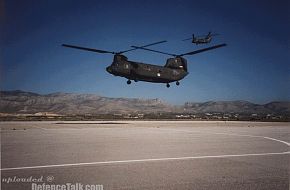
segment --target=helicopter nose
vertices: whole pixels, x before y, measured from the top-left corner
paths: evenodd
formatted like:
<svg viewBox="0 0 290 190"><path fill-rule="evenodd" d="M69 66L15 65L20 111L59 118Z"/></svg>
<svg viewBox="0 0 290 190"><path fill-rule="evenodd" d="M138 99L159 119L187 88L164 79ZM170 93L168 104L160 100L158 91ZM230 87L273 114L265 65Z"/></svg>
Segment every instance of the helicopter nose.
<svg viewBox="0 0 290 190"><path fill-rule="evenodd" d="M112 73L112 69L111 66L108 66L106 69L106 70L108 73Z"/></svg>

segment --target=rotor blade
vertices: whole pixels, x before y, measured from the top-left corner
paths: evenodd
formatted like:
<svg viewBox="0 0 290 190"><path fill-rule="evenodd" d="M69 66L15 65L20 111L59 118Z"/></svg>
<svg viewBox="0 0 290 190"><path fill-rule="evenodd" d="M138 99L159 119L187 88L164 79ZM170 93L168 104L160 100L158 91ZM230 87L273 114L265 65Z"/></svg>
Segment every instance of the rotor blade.
<svg viewBox="0 0 290 190"><path fill-rule="evenodd" d="M186 53L178 55L178 56L191 55L199 53L206 51L212 50L218 48L226 46L228 44L223 43L225 44L221 44L213 46L207 48L201 49Z"/></svg>
<svg viewBox="0 0 290 190"><path fill-rule="evenodd" d="M192 38L188 38L181 40L184 41L191 40L193 38L191 37Z"/></svg>
<svg viewBox="0 0 290 190"><path fill-rule="evenodd" d="M141 49L153 52L163 54L172 56L176 56L176 54L173 54L159 51L146 48L142 47L134 46L130 46L137 49Z"/></svg>
<svg viewBox="0 0 290 190"><path fill-rule="evenodd" d="M164 41L155 42L147 45L141 46L140 47L142 48L154 45L167 42L166 40L162 40ZM133 48L131 49L119 52L119 54L120 54L131 51L138 49L139 48ZM132 45L131 47L133 47Z"/></svg>
<svg viewBox="0 0 290 190"><path fill-rule="evenodd" d="M95 49L91 48L89 48L77 46L65 44L62 44L62 46L71 48L80 49L82 50L95 52L100 53L106 53L117 54L114 52L108 51Z"/></svg>
<svg viewBox="0 0 290 190"><path fill-rule="evenodd" d="M164 40L162 41L161 41L153 43L147 45L141 46L139 47L143 47L142 48L154 45L167 42L168 41Z"/></svg>

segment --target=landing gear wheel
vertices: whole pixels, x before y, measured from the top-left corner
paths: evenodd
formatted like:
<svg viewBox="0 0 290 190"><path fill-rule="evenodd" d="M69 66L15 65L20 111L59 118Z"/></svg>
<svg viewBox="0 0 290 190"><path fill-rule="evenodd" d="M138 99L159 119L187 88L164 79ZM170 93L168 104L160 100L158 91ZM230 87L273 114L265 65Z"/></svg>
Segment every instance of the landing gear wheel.
<svg viewBox="0 0 290 190"><path fill-rule="evenodd" d="M180 84L180 82L178 81L176 81L176 85L179 86Z"/></svg>
<svg viewBox="0 0 290 190"><path fill-rule="evenodd" d="M168 89L170 86L170 84L168 82L166 86Z"/></svg>
<svg viewBox="0 0 290 190"><path fill-rule="evenodd" d="M129 79L127 82L128 85L132 83L131 82Z"/></svg>

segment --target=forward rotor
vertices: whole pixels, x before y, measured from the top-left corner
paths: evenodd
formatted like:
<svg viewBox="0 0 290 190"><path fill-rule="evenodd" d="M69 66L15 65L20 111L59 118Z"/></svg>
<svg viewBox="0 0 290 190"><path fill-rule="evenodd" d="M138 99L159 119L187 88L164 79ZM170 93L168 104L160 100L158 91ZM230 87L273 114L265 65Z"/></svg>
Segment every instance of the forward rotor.
<svg viewBox="0 0 290 190"><path fill-rule="evenodd" d="M144 50L153 52L163 54L172 56L177 57L179 57L187 55L192 55L203 52L215 49L226 46L228 44L222 43L224 44L220 44L206 48L201 49L185 53L181 54L174 54L160 51L147 48L135 46L130 46L137 49L142 49Z"/></svg>
<svg viewBox="0 0 290 190"><path fill-rule="evenodd" d="M118 52L109 51L105 50L103 50L92 48L78 46L66 44L62 44L62 46L70 48L78 49L82 50L89 51L97 53L101 53L105 54L107 53L116 55L117 54L121 54L131 51L135 50L138 48L133 48L126 50ZM159 44L167 42L168 41L164 40L162 41L156 42L149 44L141 46L139 47L143 48Z"/></svg>

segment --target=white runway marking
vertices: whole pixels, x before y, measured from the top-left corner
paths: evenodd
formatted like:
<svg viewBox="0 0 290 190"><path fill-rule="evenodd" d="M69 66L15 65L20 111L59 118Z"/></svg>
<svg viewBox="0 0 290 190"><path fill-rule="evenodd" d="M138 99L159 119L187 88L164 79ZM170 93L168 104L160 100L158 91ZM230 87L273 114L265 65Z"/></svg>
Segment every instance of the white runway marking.
<svg viewBox="0 0 290 190"><path fill-rule="evenodd" d="M184 132L195 133L212 134L221 135L238 136L244 137L261 138L267 139L269 140L278 142L288 145L286 146L290 146L290 143L285 141L269 137L264 136L250 135L244 134L228 133L221 133L211 132L195 131L188 130L172 129L160 129L159 127L159 130L164 130L177 131Z"/></svg>
<svg viewBox="0 0 290 190"><path fill-rule="evenodd" d="M227 133L210 133L213 134L227 135L238 136L249 137L258 138L262 138L278 142L285 144L288 146L290 146L290 142L289 144L288 142L273 138L264 136L250 135L243 134Z"/></svg>
<svg viewBox="0 0 290 190"><path fill-rule="evenodd" d="M283 143L289 146L290 146L290 143L288 142L277 139L276 139L269 137L263 137L263 138L275 141Z"/></svg>
<svg viewBox="0 0 290 190"><path fill-rule="evenodd" d="M288 146L290 146L290 142L289 144L288 142L273 138L264 136L250 135L243 134L227 133L211 133L214 134L228 135L237 136L251 137L258 138L262 138L278 142L285 144Z"/></svg>
<svg viewBox="0 0 290 190"><path fill-rule="evenodd" d="M63 164L55 165L32 166L24 167L6 168L2 168L1 171L21 170L28 169L50 168L57 167L77 166L92 165L104 165L109 164L128 163L146 162L161 161L181 160L204 159L217 158L222 158L241 157L260 156L266 156L281 155L285 155L290 154L290 151L286 152L278 153L262 153L248 154L228 155L223 155L203 156L183 157L159 158L143 159L132 160L128 160L110 161L90 162L86 163Z"/></svg>

